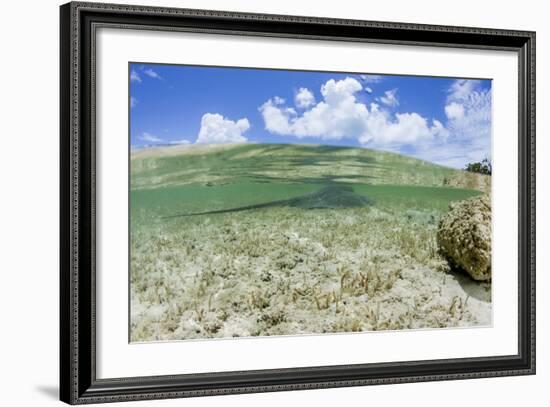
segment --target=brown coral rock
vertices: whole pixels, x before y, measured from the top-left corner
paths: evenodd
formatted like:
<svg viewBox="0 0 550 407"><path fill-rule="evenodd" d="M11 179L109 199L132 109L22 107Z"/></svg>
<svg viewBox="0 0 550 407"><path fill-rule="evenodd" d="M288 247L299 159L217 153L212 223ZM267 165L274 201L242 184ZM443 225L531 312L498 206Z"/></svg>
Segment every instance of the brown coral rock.
<svg viewBox="0 0 550 407"><path fill-rule="evenodd" d="M474 279L480 281L486 281L491 280L491 237L492 233L491 222L491 201L488 195L482 196L451 204L449 212L443 216L439 224L437 238L440 253L448 259L450 263L464 270Z"/></svg>

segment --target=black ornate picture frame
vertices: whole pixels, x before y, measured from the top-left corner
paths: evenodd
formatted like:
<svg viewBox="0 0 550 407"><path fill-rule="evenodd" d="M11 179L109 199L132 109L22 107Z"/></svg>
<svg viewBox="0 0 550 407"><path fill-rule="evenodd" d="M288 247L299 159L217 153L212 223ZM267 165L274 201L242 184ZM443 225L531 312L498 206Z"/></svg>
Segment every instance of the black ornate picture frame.
<svg viewBox="0 0 550 407"><path fill-rule="evenodd" d="M60 7L61 34L60 43L60 145L61 153L60 176L60 236L60 397L63 402L78 404L230 394L415 382L535 374L535 32L305 17L73 2ZM338 41L510 51L517 53L519 62L518 197L519 210L518 241L518 353L509 355L465 358L310 367L101 379L96 378L96 280L95 259L96 219L95 80L95 54L94 39L96 28L109 26L134 30L157 30Z"/></svg>

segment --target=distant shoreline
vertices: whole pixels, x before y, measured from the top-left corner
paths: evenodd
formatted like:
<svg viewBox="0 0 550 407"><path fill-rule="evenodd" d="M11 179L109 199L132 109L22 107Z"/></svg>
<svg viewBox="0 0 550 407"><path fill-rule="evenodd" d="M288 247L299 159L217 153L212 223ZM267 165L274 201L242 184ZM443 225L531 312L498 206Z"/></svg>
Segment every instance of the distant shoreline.
<svg viewBox="0 0 550 407"><path fill-rule="evenodd" d="M462 168L457 168L444 165L410 155L403 154L388 150L363 147L334 145L329 144L309 143L263 143L248 141L249 142L237 143L209 144L183 143L163 143L140 146L130 146L130 154L132 159L150 157L157 154L168 155L168 156L183 152L196 153L216 151L221 151L236 147L250 145L270 147L271 146L280 146L317 147L324 147L345 150L359 150L383 153L412 159L424 162L428 164L459 171L466 171Z"/></svg>

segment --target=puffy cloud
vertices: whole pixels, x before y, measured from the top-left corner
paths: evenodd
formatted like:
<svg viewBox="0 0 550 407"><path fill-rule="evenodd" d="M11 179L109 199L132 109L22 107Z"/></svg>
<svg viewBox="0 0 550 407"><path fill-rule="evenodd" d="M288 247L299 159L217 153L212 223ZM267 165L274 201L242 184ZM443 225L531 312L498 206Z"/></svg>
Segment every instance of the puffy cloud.
<svg viewBox="0 0 550 407"><path fill-rule="evenodd" d="M454 102L451 103L445 106L445 112L448 119L459 119L464 117L464 106L461 104Z"/></svg>
<svg viewBox="0 0 550 407"><path fill-rule="evenodd" d="M144 73L145 74L150 77L156 79L162 79L162 78L157 72L150 68L143 71Z"/></svg>
<svg viewBox="0 0 550 407"><path fill-rule="evenodd" d="M133 108L137 105L138 101L136 98L132 97L130 99L130 107Z"/></svg>
<svg viewBox="0 0 550 407"><path fill-rule="evenodd" d="M380 101L384 104L391 107L395 107L399 105L399 101L396 96L397 92L398 89L394 88L396 89L389 90L384 93L384 94L385 95L380 97Z"/></svg>
<svg viewBox="0 0 550 407"><path fill-rule="evenodd" d="M451 100L463 100L468 98L475 90L480 85L480 81L478 80L459 79L459 80L454 81L448 90L448 98Z"/></svg>
<svg viewBox="0 0 550 407"><path fill-rule="evenodd" d="M413 145L419 142L430 142L436 137L446 138L448 134L442 123L436 120L432 120L431 126L428 122L428 120L416 113L404 113L395 115L395 120L391 121L387 115L376 110L372 116L377 125L372 127L371 134L373 135L377 134L379 136L361 139L358 140L364 144L371 142L375 145L383 146L400 145ZM380 118L376 117L380 114Z"/></svg>
<svg viewBox="0 0 550 407"><path fill-rule="evenodd" d="M321 94L324 99L299 115L291 109L285 107L281 101L274 98L267 101L259 108L265 123L265 127L269 132L280 135L293 136L300 138L311 137L317 137L326 140L340 140L344 138L356 139L361 144L381 147L394 145L413 144L419 141L431 140L435 137L446 138L448 133L440 121L433 120L430 125L427 119L416 113L400 113L393 115L375 103L367 105L358 101L355 94L363 89L362 85L354 78L348 77L337 81L331 79L321 86Z"/></svg>
<svg viewBox="0 0 550 407"><path fill-rule="evenodd" d="M288 135L293 133L290 122L289 123L290 118L295 116L287 110L279 108L276 98L267 100L259 109L264 119L266 131L267 130L272 133L282 135Z"/></svg>
<svg viewBox="0 0 550 407"><path fill-rule="evenodd" d="M315 98L313 94L309 89L305 88L300 88L298 92L296 93L295 98L295 103L297 107L301 109L305 109L315 104Z"/></svg>
<svg viewBox="0 0 550 407"><path fill-rule="evenodd" d="M164 142L164 140L156 136L146 132L144 132L140 137L141 140L146 142L153 143L160 143Z"/></svg>
<svg viewBox="0 0 550 407"><path fill-rule="evenodd" d="M139 74L134 70L132 70L130 74L130 81L132 82L136 82L141 83L142 81L142 80Z"/></svg>
<svg viewBox="0 0 550 407"><path fill-rule="evenodd" d="M202 117L200 131L196 143L214 144L233 143L239 143L246 142L247 138L242 135L245 132L250 128L249 120L245 118L241 119L236 122L226 118L219 114L206 113Z"/></svg>
<svg viewBox="0 0 550 407"><path fill-rule="evenodd" d="M338 141L344 139L351 139L363 146L391 150L457 168L463 168L466 163L491 158L491 90L479 80L455 80L450 86L443 106L446 118L445 122L434 119L429 119L416 112L393 112L389 107L393 108L399 104L395 89L386 92L379 99L381 103L366 103L357 96L368 87L361 84L364 79L347 77L341 80L330 79L320 87L322 99L299 111L286 105L286 101L278 96L266 101L259 109L263 117L266 130L273 134L303 138L316 138L327 141Z"/></svg>

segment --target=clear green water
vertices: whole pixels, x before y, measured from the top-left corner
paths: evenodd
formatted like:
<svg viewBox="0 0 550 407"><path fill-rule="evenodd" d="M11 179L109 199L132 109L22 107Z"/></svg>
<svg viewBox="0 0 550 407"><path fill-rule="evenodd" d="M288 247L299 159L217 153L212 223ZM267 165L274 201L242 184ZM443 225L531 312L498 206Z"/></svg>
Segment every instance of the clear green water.
<svg viewBox="0 0 550 407"><path fill-rule="evenodd" d="M132 225L145 225L150 222L158 223L162 218L182 214L224 210L290 199L309 194L329 185L352 185L355 193L365 196L374 201L374 205L382 209L395 210L415 209L442 212L447 210L450 202L469 198L481 194L478 190L447 187L443 186L445 179L459 171L399 155L371 150L324 146L277 145L236 145L230 148L206 150L191 154L149 156L131 160L131 174L130 211Z"/></svg>
<svg viewBox="0 0 550 407"><path fill-rule="evenodd" d="M323 188L323 184L254 183L245 182L243 183L214 186L189 185L173 187L166 187L132 191L130 197L131 215L133 219L139 222L151 217L158 218L180 214L220 210L284 200L301 196ZM356 193L366 196L374 201L374 205L384 209L414 209L444 211L448 208L449 202L466 199L481 194L475 190L439 187L354 184L353 188Z"/></svg>

